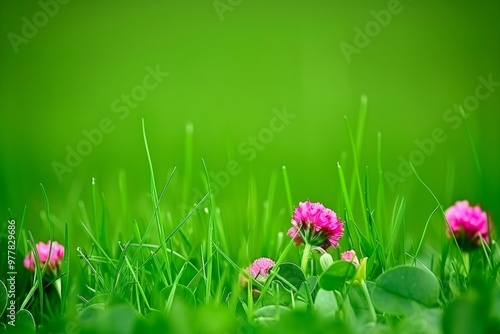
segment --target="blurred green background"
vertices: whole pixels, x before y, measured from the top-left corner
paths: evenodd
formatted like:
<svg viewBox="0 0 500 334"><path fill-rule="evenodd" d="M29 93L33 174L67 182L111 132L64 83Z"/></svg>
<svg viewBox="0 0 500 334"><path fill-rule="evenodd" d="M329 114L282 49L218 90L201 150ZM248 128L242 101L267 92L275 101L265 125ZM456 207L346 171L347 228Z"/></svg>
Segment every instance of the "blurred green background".
<svg viewBox="0 0 500 334"><path fill-rule="evenodd" d="M60 5L53 16L38 14L48 1L0 1L0 213L6 220L9 208L18 220L27 205L27 225L41 239L48 239L48 232L39 215L44 206L39 183L45 184L53 213L61 221L69 221L75 234L80 234L78 200L83 199L90 208L90 180L94 176L108 203L110 221L122 222L118 186L119 170L126 172L129 215L146 221L151 213L149 193L149 174L140 121L144 118L158 185L163 185L174 166L179 167L163 204L176 212L182 199L183 179L192 177L190 188L203 189L203 158L213 173L223 172L231 159L237 161L241 170L217 196L217 202L233 232L247 219L248 188L255 181L260 202L265 200L269 183L276 176L276 210L287 207L280 166L287 165L294 201L310 199L337 209L340 187L336 161L342 161L348 178L352 177L353 162L344 115L356 129L361 95L368 96L368 110L359 167L368 166L375 199L377 180L377 133L382 135L383 169L397 174L400 155L406 159L418 148L415 141L430 138L433 130L440 127L448 138L416 169L445 206L461 198L480 204L495 217L499 217L500 181L498 166L500 89L491 93L468 118L486 180L483 193L464 124L455 129L443 117L446 111L476 92L479 76L500 82L500 3L496 1L402 1L386 26L372 32L368 42L347 60L340 46L342 42L355 46L356 26L364 32L366 24L374 21L374 14L387 9L393 1L120 1L72 1ZM435 205L432 197L412 175L392 189L386 188L388 213L397 195L407 197L407 221L418 232ZM85 137L82 131L98 128L103 119L109 119L113 127L71 173L64 173L60 182L53 168L54 161L65 165L67 145L75 150ZM282 131L276 133L250 163L240 147L270 125L274 108L296 115ZM170 74L126 115L111 106L142 83L149 68L157 68ZM184 167L185 127L190 123L194 126L192 173ZM23 26L35 19L40 25L33 37L24 37ZM287 228L290 212L282 210L278 220ZM62 223L55 232L62 238ZM194 190L189 202L198 197Z"/></svg>

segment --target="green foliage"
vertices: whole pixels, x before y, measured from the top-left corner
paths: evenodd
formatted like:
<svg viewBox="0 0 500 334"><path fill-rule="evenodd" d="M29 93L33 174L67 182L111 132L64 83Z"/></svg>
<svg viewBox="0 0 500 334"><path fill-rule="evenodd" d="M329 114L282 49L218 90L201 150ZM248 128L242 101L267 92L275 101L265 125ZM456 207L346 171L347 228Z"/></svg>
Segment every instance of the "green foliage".
<svg viewBox="0 0 500 334"><path fill-rule="evenodd" d="M285 287L291 290L296 291L300 289L302 284L306 281L306 278L300 267L293 263L282 263L277 267L276 272L276 280L280 281Z"/></svg>
<svg viewBox="0 0 500 334"><path fill-rule="evenodd" d="M377 278L372 293L373 303L378 310L393 315L409 315L420 310L422 306L428 308L437 306L438 301L440 294L440 285L438 279L430 272L420 268L405 266L399 266L391 269L385 272Z"/></svg>
<svg viewBox="0 0 500 334"><path fill-rule="evenodd" d="M334 317L337 312L339 307L334 292L328 290L320 289L317 294L314 306L316 311L322 316L327 317Z"/></svg>
<svg viewBox="0 0 500 334"><path fill-rule="evenodd" d="M480 281L475 283L467 292L461 295L454 301L449 306L444 312L442 320L442 327L445 334L451 333L456 334L475 334L500 333L500 291L497 286L493 286Z"/></svg>
<svg viewBox="0 0 500 334"><path fill-rule="evenodd" d="M36 333L36 326L35 321L32 314L27 310L26 309L22 309L16 313L15 326L15 331L18 333L29 334Z"/></svg>
<svg viewBox="0 0 500 334"><path fill-rule="evenodd" d="M151 332L194 333L396 333L400 332L441 334L454 333L494 333L500 326L500 301L499 284L500 252L497 242L483 243L481 248L469 253L462 252L454 240L445 238L443 221L435 225L435 213L443 210L436 194L430 192L437 204L431 214L422 212L421 236L414 240L406 235L406 198L400 197L390 207L385 198L383 185L378 183L376 207L372 206L371 182L367 168L363 179L359 170L362 135L355 136L347 122L354 164L351 180L347 178L341 163L337 164L339 179L338 215L345 218L345 235L339 248L326 254L324 250L298 248L285 234L293 208L291 185L287 168L283 167L283 201L277 205L277 176L272 176L263 199L254 180L250 176L247 203L239 221L244 232L236 242L227 236L225 227L235 222L226 219L227 208L218 206L208 164L203 160L203 174L206 190L191 206L187 203L178 210L170 206L169 195L181 196L185 202L191 198L187 193L192 180L184 174L182 194L177 194L175 167L165 174L154 173L152 156L143 122L143 134L149 173L146 213L139 217L128 207L125 174L120 172L119 187L123 217L115 223L107 216L112 210L94 178L91 184L91 215L82 199L79 203L80 215L78 230L85 242L70 237L70 223L60 223L50 212L48 194L42 189L50 238L63 237L66 254L57 275L49 275L47 265L36 264L35 273L20 270L17 299L21 307L16 316L16 327L26 333L54 330L87 333L140 333ZM271 257L276 262L267 274L252 278L246 269L254 259L262 256ZM27 235L16 252L21 260L26 250L33 251L38 260L35 236L23 227L20 235ZM192 169L192 128L188 127L185 162ZM339 252L354 249L360 263L340 260ZM4 315L8 299L4 283L0 285L0 315ZM438 228L441 232L440 244L426 244L426 237ZM366 99L362 99L360 119L364 123L366 115ZM320 263L317 256L321 253L330 260ZM430 190L413 168L420 182ZM297 265L302 254L302 269Z"/></svg>
<svg viewBox="0 0 500 334"><path fill-rule="evenodd" d="M356 273L356 269L355 265L350 262L344 261L336 261L320 276L319 280L319 284L322 289L329 291L335 291L333 290L341 291L347 281L353 279Z"/></svg>

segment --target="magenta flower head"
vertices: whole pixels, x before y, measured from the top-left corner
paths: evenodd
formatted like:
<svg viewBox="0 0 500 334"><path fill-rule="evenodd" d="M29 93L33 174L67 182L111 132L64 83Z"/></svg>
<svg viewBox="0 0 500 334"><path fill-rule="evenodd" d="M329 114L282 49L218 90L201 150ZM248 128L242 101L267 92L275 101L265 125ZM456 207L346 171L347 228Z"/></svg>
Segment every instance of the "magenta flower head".
<svg viewBox="0 0 500 334"><path fill-rule="evenodd" d="M486 243L489 243L488 219L486 213L477 205L473 207L470 206L468 201L464 200L465 201L457 201L455 205L452 206L445 211L446 220L448 221L447 232L448 236L454 235L460 247L465 250L471 250L480 246L480 240L482 236Z"/></svg>
<svg viewBox="0 0 500 334"><path fill-rule="evenodd" d="M272 267L275 265L275 262L271 259L263 257L257 259L248 267L245 270L252 278L262 283L266 280ZM240 274L239 279L239 284L241 288L246 289L249 281L248 278ZM253 288L253 293L254 297L259 296L260 292L257 288Z"/></svg>
<svg viewBox="0 0 500 334"><path fill-rule="evenodd" d="M254 279L259 280L259 278L263 278L265 280L267 277L271 268L275 265L275 262L271 259L263 257L263 258L256 259L251 265L251 266L247 268L247 271Z"/></svg>
<svg viewBox="0 0 500 334"><path fill-rule="evenodd" d="M304 202L300 202L293 214L292 225L287 234L292 238L297 246L303 243L316 247L320 247L326 250L330 247L337 247L339 239L343 236L343 222L339 220L335 212L330 209L326 208L320 203L313 203L308 201Z"/></svg>
<svg viewBox="0 0 500 334"><path fill-rule="evenodd" d="M48 271L56 272L57 268L61 265L62 260L64 256L64 247L57 242L53 241L51 246L50 241L46 244L40 241L36 246L36 247L40 262L40 267L44 266L48 259L49 262L48 267ZM33 252L29 252L24 259L23 263L24 267L33 272L35 271L35 257ZM50 258L48 257L50 253Z"/></svg>

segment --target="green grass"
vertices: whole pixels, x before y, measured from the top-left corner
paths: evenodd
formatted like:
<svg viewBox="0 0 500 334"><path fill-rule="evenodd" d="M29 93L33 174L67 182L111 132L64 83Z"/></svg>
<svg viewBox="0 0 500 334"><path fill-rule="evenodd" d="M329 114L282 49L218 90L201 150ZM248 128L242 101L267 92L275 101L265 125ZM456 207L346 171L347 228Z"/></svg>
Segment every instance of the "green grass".
<svg viewBox="0 0 500 334"><path fill-rule="evenodd" d="M203 160L200 172L206 185L204 197L196 201L191 194L193 162L193 126L186 125L185 166L181 187L175 181L179 176L175 167L154 165L144 120L142 126L146 157L150 173L150 207L141 212L133 212L128 202L127 177L123 170L118 173L119 206L110 207L95 178L91 183L91 203L79 202L80 225L53 221L46 192L42 185L41 191L46 202L46 220L50 238L64 243L66 254L57 276L47 275L47 266L36 265L35 273L31 274L22 267L22 259L28 250L35 250L36 239L28 229L32 223L24 221L25 210L17 226L17 262L16 301L19 310L17 321L27 331L32 330L31 316L39 332L108 333L117 332L226 333L362 333L367 331L381 333L405 332L412 333L459 333L463 328L479 334L500 330L500 295L499 284L500 252L493 234L491 242L470 253L461 252L456 239L446 239L443 205L414 169L417 178L438 204L432 212L422 211L419 219L423 222L419 238L406 234L406 198L398 197L392 204L386 200L383 180L382 135L378 135L376 147L378 163L374 171L359 166L367 108L363 97L357 133L353 133L346 117L352 153L346 159L354 164L352 173L347 176L343 167L346 160L340 158L337 167L340 188L331 190L332 198L340 203L334 209L346 224L340 248L328 251L336 262L341 251L355 249L360 259L367 256L367 272L358 286L347 273L321 267L317 251L303 263L304 273L298 268L304 247L296 247L286 234L293 209L301 199L294 198L291 179L305 177L284 167L272 174L267 189L259 189L253 176L249 177L245 208L235 213L237 207L218 207L209 175L210 166ZM276 263L265 283L253 280L243 271L256 257L272 257ZM420 270L399 281L391 277L395 269L405 265L402 270ZM238 287L238 275L244 275L252 281L247 290ZM483 178L477 151L470 136L479 175ZM121 211L121 219L111 220L108 212ZM180 210L171 199L172 194L183 202ZM427 243L429 233L435 230L442 232ZM62 226L63 235L54 233L54 223ZM237 237L227 231L228 225L240 231ZM335 285L334 291L325 290L325 281ZM83 242L75 242L74 234L84 234ZM252 297L252 287L261 290L257 298ZM60 296L55 287L58 280L63 285ZM227 220L229 214L240 217L239 221ZM421 275L421 282L412 281L414 275ZM278 194L284 194L284 201L277 201ZM1 322L8 323L4 312Z"/></svg>

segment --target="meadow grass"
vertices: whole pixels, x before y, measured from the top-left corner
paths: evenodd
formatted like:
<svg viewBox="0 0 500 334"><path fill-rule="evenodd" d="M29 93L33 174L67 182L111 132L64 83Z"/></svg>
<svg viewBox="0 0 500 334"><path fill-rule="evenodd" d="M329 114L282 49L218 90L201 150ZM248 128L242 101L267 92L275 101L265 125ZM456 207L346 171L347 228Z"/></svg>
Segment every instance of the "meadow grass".
<svg viewBox="0 0 500 334"><path fill-rule="evenodd" d="M177 175L174 167L161 185L155 173L154 157L149 150L146 127L142 122L144 144L150 175L150 198L152 210L147 221L136 220L128 202L126 173L120 172L118 176L119 208L109 206L95 179L91 181L91 204L79 201L80 231L85 234L86 243L78 243L70 238L68 222L62 223L64 235L56 237L48 198L43 185L41 191L45 199L45 221L51 240L59 239L65 248L65 256L56 274L49 274L47 262L42 267L38 260L33 274L21 266L23 257L32 250L39 259L35 239L26 226L24 210L17 226L16 328L8 325L8 311L3 311L2 321L8 331L60 333L130 333L134 332L197 333L461 333L483 333L500 332L499 251L492 232L490 244L484 241L472 252L462 251L456 238L447 238L443 205L414 168L417 179L435 200L436 206L431 212L422 212L421 234L416 240L407 235L406 198L398 197L392 204L386 199L383 179L382 134L377 137L377 161L375 181L370 178L370 170L359 166L367 101L363 96L356 135L346 117L353 167L348 179L341 159L336 165L340 187L331 196L338 198L337 213L345 224L340 248L328 251L333 261L327 267L323 253L313 251L309 258L307 248L297 247L286 234L293 210L302 199L294 198L289 179L301 175L290 175L286 167L272 176L267 189L258 189L254 177L249 177L246 209L239 213L238 240L226 232L228 210L233 208L219 206L213 192L207 164L202 160L205 195L193 201L190 172L193 168L193 125L186 125L184 168L189 172L183 174L181 191L176 192L183 205L180 210L172 208L164 197ZM276 263L265 280L256 280L244 270L252 261L261 256L271 257ZM340 251L355 249L360 260L366 258L358 269L347 261L340 261ZM431 244L425 242L431 221L440 221L442 231ZM275 207L277 186L285 188L286 207ZM474 141L469 136L481 182L485 182ZM123 220L112 223L107 215L110 210L121 210ZM240 275L250 282L244 289L239 285ZM7 304L7 297L1 290L0 302Z"/></svg>

